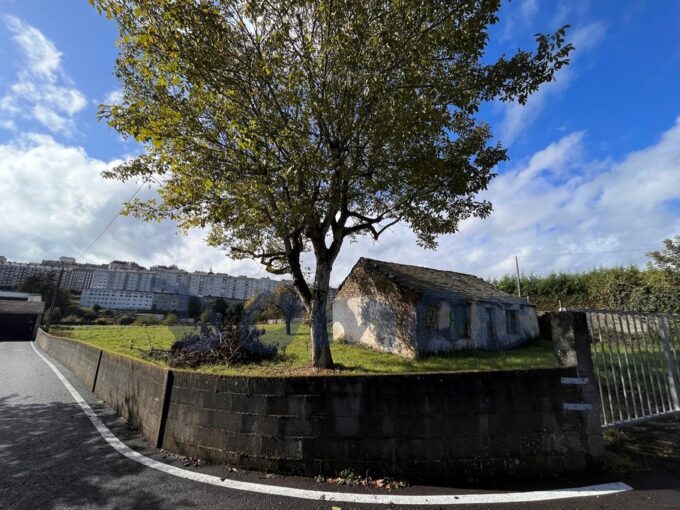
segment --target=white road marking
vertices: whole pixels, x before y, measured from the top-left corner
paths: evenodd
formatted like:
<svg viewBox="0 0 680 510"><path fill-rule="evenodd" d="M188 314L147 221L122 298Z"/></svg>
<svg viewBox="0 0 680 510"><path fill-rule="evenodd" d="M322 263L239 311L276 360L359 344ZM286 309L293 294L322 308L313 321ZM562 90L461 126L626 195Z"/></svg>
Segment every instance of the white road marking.
<svg viewBox="0 0 680 510"><path fill-rule="evenodd" d="M330 492L260 484L220 478L216 476L199 473L166 464L147 457L129 448L110 431L80 394L63 375L56 366L38 351L33 342L30 343L33 349L52 370L64 385L103 438L117 451L126 457L147 467L178 477L231 489L271 495L321 501L370 504L417 505L462 505L479 504L522 503L564 499L578 497L604 496L632 490L630 486L622 482L547 491L448 495L407 495Z"/></svg>

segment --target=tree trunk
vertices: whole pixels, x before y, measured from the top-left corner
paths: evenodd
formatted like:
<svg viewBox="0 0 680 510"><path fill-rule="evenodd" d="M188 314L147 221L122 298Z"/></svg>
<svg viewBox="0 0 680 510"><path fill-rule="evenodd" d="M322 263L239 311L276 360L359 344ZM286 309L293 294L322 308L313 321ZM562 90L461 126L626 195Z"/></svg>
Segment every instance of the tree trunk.
<svg viewBox="0 0 680 510"><path fill-rule="evenodd" d="M311 340L312 344L312 365L316 368L333 368L334 365L331 354L327 326L326 299L319 299L319 293L315 293L314 299L311 301L310 309ZM324 297L328 296L326 291Z"/></svg>
<svg viewBox="0 0 680 510"><path fill-rule="evenodd" d="M316 240L312 240L316 257L316 267L313 286L308 286L300 266L301 245L296 251L289 244L287 248L288 252L288 259L293 277L293 284L310 318L310 327L312 364L313 368L333 368L334 364L331 354L328 334L326 309L328 298L331 272L333 263L339 249L340 244L335 244L332 253L327 249L324 243L324 235L320 235Z"/></svg>
<svg viewBox="0 0 680 510"><path fill-rule="evenodd" d="M290 335L291 333L291 322L290 320L286 320L285 323L286 335Z"/></svg>

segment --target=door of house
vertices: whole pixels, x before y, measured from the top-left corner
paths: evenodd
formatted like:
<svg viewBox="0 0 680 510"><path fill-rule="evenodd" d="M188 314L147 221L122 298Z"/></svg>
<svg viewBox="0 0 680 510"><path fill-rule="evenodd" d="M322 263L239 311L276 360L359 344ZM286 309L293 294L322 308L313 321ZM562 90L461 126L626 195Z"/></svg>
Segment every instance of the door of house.
<svg viewBox="0 0 680 510"><path fill-rule="evenodd" d="M494 311L492 307L485 307L485 314L486 338L487 342L486 343L489 349L497 349L498 347L497 339L495 330L494 325Z"/></svg>

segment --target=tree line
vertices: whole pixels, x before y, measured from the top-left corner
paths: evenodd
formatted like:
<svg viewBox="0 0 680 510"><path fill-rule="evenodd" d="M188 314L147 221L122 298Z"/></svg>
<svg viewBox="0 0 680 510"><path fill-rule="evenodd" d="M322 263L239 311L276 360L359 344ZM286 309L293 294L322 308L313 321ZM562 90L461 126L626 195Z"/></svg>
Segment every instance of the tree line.
<svg viewBox="0 0 680 510"><path fill-rule="evenodd" d="M590 308L601 308L645 312L668 313L680 314L680 235L672 239L666 239L662 250L648 253L650 261L644 269L635 266L606 268L601 268L579 273L554 272L546 276L525 275L520 278L522 295L527 297L541 310L556 310L560 303L565 307ZM516 276L507 275L493 283L500 289L509 293L516 293L517 289Z"/></svg>

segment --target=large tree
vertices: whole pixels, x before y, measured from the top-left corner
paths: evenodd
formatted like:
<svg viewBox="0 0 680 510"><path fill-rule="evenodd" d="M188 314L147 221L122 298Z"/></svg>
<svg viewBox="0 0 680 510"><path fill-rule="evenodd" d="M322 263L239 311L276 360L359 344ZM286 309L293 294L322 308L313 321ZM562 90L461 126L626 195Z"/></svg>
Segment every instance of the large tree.
<svg viewBox="0 0 680 510"><path fill-rule="evenodd" d="M423 247L434 248L439 235L455 232L461 219L488 216L492 204L474 197L489 184L495 164L507 158L502 145L490 143L491 128L475 116L484 101L524 101L567 62L572 46L565 42L565 26L552 35L536 35L537 49L494 58L488 57L489 27L497 23L500 0L193 0L90 0L99 11L116 21L120 34L116 73L124 89L121 103L101 107L100 115L116 130L146 145L146 153L105 175L119 179L140 178L157 180L159 200L131 202L126 210L144 219L173 218L182 228L209 227L208 243L230 249L230 256L260 260L272 274L289 273L311 319L313 366L332 367L326 320L326 306L331 270L345 240L366 234L376 239L398 221L408 224ZM308 275L302 267L301 254L312 251L315 263Z"/></svg>

